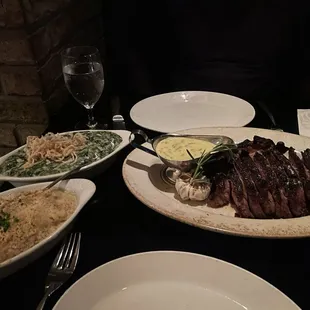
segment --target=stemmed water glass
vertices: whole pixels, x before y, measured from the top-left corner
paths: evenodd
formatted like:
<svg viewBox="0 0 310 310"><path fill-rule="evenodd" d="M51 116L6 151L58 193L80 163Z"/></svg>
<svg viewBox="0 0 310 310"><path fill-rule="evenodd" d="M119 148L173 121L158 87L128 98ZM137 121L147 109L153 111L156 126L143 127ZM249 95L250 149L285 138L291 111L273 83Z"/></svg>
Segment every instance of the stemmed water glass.
<svg viewBox="0 0 310 310"><path fill-rule="evenodd" d="M104 74L99 52L97 48L89 46L78 46L65 49L62 53L62 66L65 83L67 88L76 101L85 107L88 113L88 121L86 125L88 129L93 129L104 128L94 119L93 109L102 94L104 86ZM84 129L85 125L78 123L76 127L78 129Z"/></svg>

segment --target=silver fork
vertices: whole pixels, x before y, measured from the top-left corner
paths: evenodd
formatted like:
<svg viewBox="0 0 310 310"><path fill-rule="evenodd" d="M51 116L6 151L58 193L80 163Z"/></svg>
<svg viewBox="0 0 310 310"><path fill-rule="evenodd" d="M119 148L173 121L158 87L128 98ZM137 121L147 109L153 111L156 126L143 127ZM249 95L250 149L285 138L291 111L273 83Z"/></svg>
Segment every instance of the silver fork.
<svg viewBox="0 0 310 310"><path fill-rule="evenodd" d="M78 259L80 246L81 233L71 233L69 237L65 240L54 261L50 269L46 280L44 296L39 304L36 309L38 310L42 310L48 297L64 284L71 276L75 270Z"/></svg>

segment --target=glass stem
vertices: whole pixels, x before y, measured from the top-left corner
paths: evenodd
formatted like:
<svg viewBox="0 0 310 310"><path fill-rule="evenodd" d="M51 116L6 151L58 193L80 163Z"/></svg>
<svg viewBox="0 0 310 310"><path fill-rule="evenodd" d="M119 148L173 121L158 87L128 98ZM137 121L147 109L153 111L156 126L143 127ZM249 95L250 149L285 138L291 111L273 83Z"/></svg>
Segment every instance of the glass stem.
<svg viewBox="0 0 310 310"><path fill-rule="evenodd" d="M88 121L87 126L91 129L96 127L97 123L94 118L93 112L93 108L89 108L88 110L87 108L88 114Z"/></svg>

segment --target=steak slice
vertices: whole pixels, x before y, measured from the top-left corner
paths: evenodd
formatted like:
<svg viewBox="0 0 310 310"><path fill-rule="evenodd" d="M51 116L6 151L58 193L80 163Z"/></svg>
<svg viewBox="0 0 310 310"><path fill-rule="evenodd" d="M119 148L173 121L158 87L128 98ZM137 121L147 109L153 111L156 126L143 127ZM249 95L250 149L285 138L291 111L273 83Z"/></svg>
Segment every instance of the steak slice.
<svg viewBox="0 0 310 310"><path fill-rule="evenodd" d="M257 136L254 136L253 142L247 139L237 145L239 150L244 150L248 152L251 155L260 150L265 150L271 148L275 146L274 142L272 140Z"/></svg>
<svg viewBox="0 0 310 310"><path fill-rule="evenodd" d="M301 181L299 180L293 179L289 184L289 196L288 198L291 211L296 217L309 215L309 210L308 210L306 201L305 192Z"/></svg>
<svg viewBox="0 0 310 310"><path fill-rule="evenodd" d="M254 153L258 150L255 148L255 144L254 146L253 141L248 140L244 140L244 141L238 144L237 149L237 153L239 154L244 151L245 151L250 154L256 154Z"/></svg>
<svg viewBox="0 0 310 310"><path fill-rule="evenodd" d="M254 218L254 216L251 211L248 204L244 187L243 183L236 169L233 169L229 176L230 183L231 187L231 190L232 204L236 211L236 216L244 218Z"/></svg>
<svg viewBox="0 0 310 310"><path fill-rule="evenodd" d="M290 148L289 151L289 159L293 166L297 172L301 181L302 181L304 190L304 193L308 202L310 202L310 173L302 159L300 159L298 155L296 153L294 148ZM309 209L309 205L308 203L308 207Z"/></svg>
<svg viewBox="0 0 310 310"><path fill-rule="evenodd" d="M278 169L280 169L281 170L283 174L283 178L285 178L284 174L286 174L287 178L298 179L299 179L298 171L295 168L292 164L289 159L275 149L275 150L272 151L273 156L275 157L278 162Z"/></svg>
<svg viewBox="0 0 310 310"><path fill-rule="evenodd" d="M264 138L259 136L254 136L253 140L253 144L256 145L258 149L265 150L272 148L276 145L275 144L271 139Z"/></svg>
<svg viewBox="0 0 310 310"><path fill-rule="evenodd" d="M294 217L299 217L307 215L308 213L306 202L305 195L302 183L299 179L297 173L286 157L276 150L273 150L270 154L269 158L273 161L272 167L277 169L277 173L279 181L280 186L286 189L286 195L288 199L290 210Z"/></svg>
<svg viewBox="0 0 310 310"><path fill-rule="evenodd" d="M237 146L239 149L246 149L252 146L253 143L254 142L248 139L244 140L244 141L239 143Z"/></svg>
<svg viewBox="0 0 310 310"><path fill-rule="evenodd" d="M267 180L263 177L258 168L250 156L246 155L244 155L240 158L242 158L242 163L247 170L249 171L253 181L259 194L259 202L264 212L268 218L273 218L275 214L275 204L272 196L268 188L268 184Z"/></svg>
<svg viewBox="0 0 310 310"><path fill-rule="evenodd" d="M310 176L309 172L303 162L296 153L294 148L290 148L289 151L289 160L292 165L297 172L301 180L304 181L310 178Z"/></svg>
<svg viewBox="0 0 310 310"><path fill-rule="evenodd" d="M240 158L239 158L235 160L235 162L236 168L242 180L247 194L248 204L252 213L254 217L259 219L263 219L267 217L262 208L260 204L260 200L259 193L257 190L255 185L252 179L250 172L243 164Z"/></svg>
<svg viewBox="0 0 310 310"><path fill-rule="evenodd" d="M275 204L275 218L289 218L293 217L293 216L289 208L288 202L287 195L286 187L281 187L280 183L277 176L277 166L272 167L272 162L274 165L278 163L275 158L270 156L270 151L266 151L262 153L264 154L256 153L254 159L261 172L266 178L268 182Z"/></svg>
<svg viewBox="0 0 310 310"><path fill-rule="evenodd" d="M302 151L302 155L303 161L307 169L310 171L310 149L306 149L303 153Z"/></svg>
<svg viewBox="0 0 310 310"><path fill-rule="evenodd" d="M269 187L271 191L275 190L277 187L277 179L276 175L274 171L271 167L269 162L265 156L262 154L263 153L257 152L253 158L254 161L262 176L267 180Z"/></svg>
<svg viewBox="0 0 310 310"><path fill-rule="evenodd" d="M219 208L228 205L230 202L231 186L228 178L225 174L221 173L218 173L214 178L212 185L211 195L209 197L208 202L208 206L212 207L213 208Z"/></svg>
<svg viewBox="0 0 310 310"><path fill-rule="evenodd" d="M285 142L278 142L276 145L276 149L282 154L284 154L288 151L288 147L285 147L287 146L283 143Z"/></svg>
<svg viewBox="0 0 310 310"><path fill-rule="evenodd" d="M303 185L304 187L304 192L308 203L307 204L308 209L310 209L310 180L306 180Z"/></svg>

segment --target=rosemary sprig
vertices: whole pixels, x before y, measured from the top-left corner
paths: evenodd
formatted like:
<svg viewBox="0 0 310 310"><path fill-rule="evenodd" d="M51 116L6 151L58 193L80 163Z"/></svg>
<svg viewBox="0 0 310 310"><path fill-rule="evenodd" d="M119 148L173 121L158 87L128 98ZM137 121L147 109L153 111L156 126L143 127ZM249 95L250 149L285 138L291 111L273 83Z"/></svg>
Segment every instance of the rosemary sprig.
<svg viewBox="0 0 310 310"><path fill-rule="evenodd" d="M233 154L232 149L235 149L236 147L235 145L221 144L217 144L211 151L207 152L203 151L202 155L198 158L195 159L192 155L189 150L186 150L189 155L193 160L197 161L196 167L192 175L192 179L199 179L203 177L203 167L213 156L216 153L228 151L229 157L232 158Z"/></svg>

